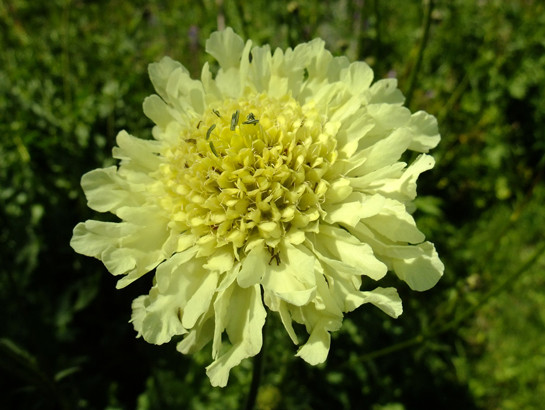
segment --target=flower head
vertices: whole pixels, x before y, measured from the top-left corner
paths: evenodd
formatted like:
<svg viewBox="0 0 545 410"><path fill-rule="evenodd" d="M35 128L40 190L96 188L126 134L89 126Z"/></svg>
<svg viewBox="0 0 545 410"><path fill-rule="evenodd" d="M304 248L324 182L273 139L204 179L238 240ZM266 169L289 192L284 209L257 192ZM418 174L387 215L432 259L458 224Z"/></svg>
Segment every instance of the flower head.
<svg viewBox="0 0 545 410"><path fill-rule="evenodd" d="M115 214L121 221L117 223L89 220L76 226L71 244L77 252L101 259L112 274L121 276L117 287L124 287L155 268L155 281L148 295L139 296L133 303L132 321L138 334L150 343L163 344L182 334L177 350L189 354L211 342L213 361L207 369L212 385L225 386L232 368L261 350L266 308L278 314L291 340L300 343L291 323L302 323L310 335L296 354L312 365L325 361L330 348L330 333L340 328L344 313L369 302L395 318L403 311L396 289L372 286L390 271L418 292L433 287L444 271L433 244L425 241L409 212L416 194L416 180L420 173L434 167L434 158L422 153L410 166L399 160L406 149L424 153L440 142L435 118L423 112L412 113L402 106L403 98L393 78L372 83L373 71L363 62L350 63L345 57L333 57L319 38L284 51L245 42L230 29L211 34L205 49L219 62L219 69L214 77L205 63L200 80L192 80L183 65L167 57L149 67L150 76L157 93L144 100L144 113L154 121L153 140L142 140L120 131L113 153L121 165L94 170L84 175L81 182L91 209Z"/></svg>

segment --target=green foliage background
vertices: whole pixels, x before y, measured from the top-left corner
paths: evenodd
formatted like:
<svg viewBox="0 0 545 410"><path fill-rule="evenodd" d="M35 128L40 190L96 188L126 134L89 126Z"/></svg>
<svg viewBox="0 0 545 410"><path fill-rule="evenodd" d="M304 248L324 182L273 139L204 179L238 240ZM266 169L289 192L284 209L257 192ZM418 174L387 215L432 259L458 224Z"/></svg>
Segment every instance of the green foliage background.
<svg viewBox="0 0 545 410"><path fill-rule="evenodd" d="M141 103L153 90L146 73L147 64L168 55L180 61L197 77L205 60L204 41L218 26L229 25L245 38L283 48L321 36L334 54L369 62L378 78L395 75L412 111L423 109L438 117L443 140L433 153L438 165L420 178L416 217L419 226L436 245L447 269L437 288L416 294L397 282L406 312L396 321L367 306L347 315L343 328L334 335L329 359L323 366L311 367L293 356L296 350L274 316L269 319L263 378L256 407L263 409L308 409L351 408L392 410L429 408L454 409L542 409L545 392L545 285L544 266L545 188L543 182L545 143L545 6L540 0L390 0L304 0L287 2L227 0L182 1L0 0L0 307L0 408L13 409L221 409L242 407L249 387L252 364L248 360L235 370L226 389L211 388L203 370L209 359L209 350L188 358L175 352L174 345L151 346L136 337L129 320L131 300L149 289L151 278L143 278L127 289L115 290L115 282L100 262L75 254L68 245L75 223L93 217L79 186L80 176L91 169L112 164L111 151L119 129L148 139L152 123L142 114Z"/></svg>

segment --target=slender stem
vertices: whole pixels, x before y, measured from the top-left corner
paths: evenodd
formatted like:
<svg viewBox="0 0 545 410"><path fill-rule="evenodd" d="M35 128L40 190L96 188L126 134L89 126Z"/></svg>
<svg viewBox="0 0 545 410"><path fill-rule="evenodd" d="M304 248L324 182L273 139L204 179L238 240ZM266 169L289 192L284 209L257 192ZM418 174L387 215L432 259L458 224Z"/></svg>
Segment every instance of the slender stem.
<svg viewBox="0 0 545 410"><path fill-rule="evenodd" d="M490 299L502 291L516 279L535 264L545 252L545 242L544 240L532 255L520 268L504 278L501 282L482 297L479 303L465 310L462 314L433 333L439 334L459 326L464 321L470 317Z"/></svg>
<svg viewBox="0 0 545 410"><path fill-rule="evenodd" d="M218 30L222 30L225 29L225 15L224 4L223 0L216 0L217 12L217 26Z"/></svg>
<svg viewBox="0 0 545 410"><path fill-rule="evenodd" d="M444 106L439 113L437 117L437 121L441 124L445 118L450 112L453 108L455 104L459 101L463 94L469 84L469 75L468 73L472 70L468 70L462 79L458 83L458 84L454 90Z"/></svg>
<svg viewBox="0 0 545 410"><path fill-rule="evenodd" d="M500 283L481 298L481 300L474 306L468 308L460 315L436 330L426 334L421 334L415 337L370 353L364 355L359 359L362 361L367 361L416 345L433 338L447 331L455 328L470 317L480 308L493 296L499 293L514 280L533 266L545 252L545 242L543 242L526 262L520 268L509 275Z"/></svg>
<svg viewBox="0 0 545 410"><path fill-rule="evenodd" d="M252 379L246 403L245 410L254 410L256 401L261 380L262 371L263 367L263 358L265 349L266 331L266 322L262 329L263 335L263 340L262 347L260 351L253 359Z"/></svg>
<svg viewBox="0 0 545 410"><path fill-rule="evenodd" d="M364 35L362 31L363 7L363 0L355 0L354 3L353 17L354 15L353 24L353 28L354 38L350 42L350 48L353 53L353 58L357 59L361 59L361 45L363 41Z"/></svg>
<svg viewBox="0 0 545 410"><path fill-rule="evenodd" d="M375 50L376 50L375 54L378 61L382 60L383 53L382 40L382 27L381 14L379 6L379 0L374 0L375 24L376 29L375 46Z"/></svg>
<svg viewBox="0 0 545 410"><path fill-rule="evenodd" d="M417 55L415 64L411 72L409 79L409 84L408 89L406 95L406 99L405 104L408 108L412 100L413 95L416 84L417 76L420 69L423 58L424 53L429 35L429 31L431 23L431 18L433 7L433 0L427 0L424 22L423 23L423 32Z"/></svg>

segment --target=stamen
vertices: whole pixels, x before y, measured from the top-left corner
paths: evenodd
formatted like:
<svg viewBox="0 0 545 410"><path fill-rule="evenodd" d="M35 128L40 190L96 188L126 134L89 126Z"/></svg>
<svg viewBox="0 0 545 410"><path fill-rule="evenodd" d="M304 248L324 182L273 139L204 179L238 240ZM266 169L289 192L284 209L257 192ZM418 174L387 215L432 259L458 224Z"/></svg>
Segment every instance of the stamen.
<svg viewBox="0 0 545 410"><path fill-rule="evenodd" d="M232 130L233 132L238 124L239 118L239 110L236 110L236 111L232 116L230 128L231 132Z"/></svg>

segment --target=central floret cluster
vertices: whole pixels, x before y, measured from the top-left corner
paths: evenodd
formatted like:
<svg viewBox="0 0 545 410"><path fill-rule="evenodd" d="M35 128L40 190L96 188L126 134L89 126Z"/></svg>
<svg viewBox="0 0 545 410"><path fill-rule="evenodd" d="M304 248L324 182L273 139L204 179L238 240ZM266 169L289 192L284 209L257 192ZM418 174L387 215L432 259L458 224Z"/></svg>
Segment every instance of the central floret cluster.
<svg viewBox="0 0 545 410"><path fill-rule="evenodd" d="M320 205L325 200L328 184L324 176L337 157L335 134L337 128L334 123L329 123L310 105L302 106L289 96L278 100L259 94L244 100L228 100L195 120L195 127L183 132L177 145L168 147L162 154L165 160L158 170L168 193L160 202L172 214L172 219L188 227L194 235L204 241L214 239L219 246L232 242L234 249L242 248L255 234L264 239L267 247L274 248L283 237L296 234L301 231L317 231L319 218L325 214Z"/></svg>

